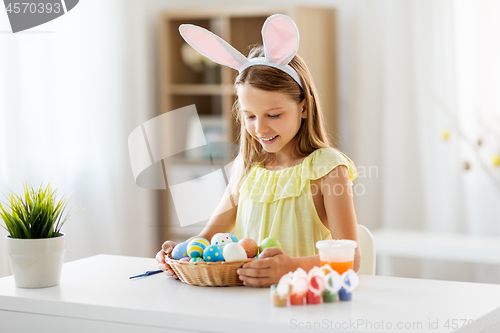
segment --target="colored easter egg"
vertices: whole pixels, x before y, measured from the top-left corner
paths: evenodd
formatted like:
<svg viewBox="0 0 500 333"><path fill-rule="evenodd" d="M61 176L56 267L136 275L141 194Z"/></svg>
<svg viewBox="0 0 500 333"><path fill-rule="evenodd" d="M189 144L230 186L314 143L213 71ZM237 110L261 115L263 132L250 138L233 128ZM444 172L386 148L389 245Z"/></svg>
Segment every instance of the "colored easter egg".
<svg viewBox="0 0 500 333"><path fill-rule="evenodd" d="M207 246L211 245L209 241L206 239L202 237L197 237L190 240L193 241L197 241L202 243L206 246Z"/></svg>
<svg viewBox="0 0 500 333"><path fill-rule="evenodd" d="M187 246L187 253L189 257L194 258L202 257L204 249L209 245L207 241L205 239L201 238L197 238L190 241Z"/></svg>
<svg viewBox="0 0 500 333"><path fill-rule="evenodd" d="M224 233L231 238L234 243L237 243L238 241L237 237L234 235L230 233Z"/></svg>
<svg viewBox="0 0 500 333"><path fill-rule="evenodd" d="M237 242L244 248L248 258L252 258L256 256L258 252L258 247L255 241L249 238L244 238Z"/></svg>
<svg viewBox="0 0 500 333"><path fill-rule="evenodd" d="M182 242L175 246L172 252L172 258L175 259L180 259L188 256L187 253L187 248L188 242Z"/></svg>
<svg viewBox="0 0 500 333"><path fill-rule="evenodd" d="M230 244L226 244L223 248L223 255L224 259L226 262L239 261L245 260L247 259L247 255L243 246L237 243L228 243Z"/></svg>
<svg viewBox="0 0 500 333"><path fill-rule="evenodd" d="M223 253L223 247L216 245L211 245L207 247L206 247L203 253L203 257L205 261L210 262L222 261L224 260Z"/></svg>
<svg viewBox="0 0 500 333"><path fill-rule="evenodd" d="M229 234L222 233L218 233L214 235L211 240L211 245L223 246L229 243L232 243L233 241Z"/></svg>
<svg viewBox="0 0 500 333"><path fill-rule="evenodd" d="M265 238L260 244L260 246L261 252L265 250L266 248L277 247L281 248L281 244L280 243L277 239L272 237L267 237L269 238Z"/></svg>
<svg viewBox="0 0 500 333"><path fill-rule="evenodd" d="M188 262L192 259L189 257L184 257L180 259L179 262Z"/></svg>
<svg viewBox="0 0 500 333"><path fill-rule="evenodd" d="M198 257L193 257L195 258L191 258L189 262L189 263L193 263L204 262L204 260L202 258Z"/></svg>

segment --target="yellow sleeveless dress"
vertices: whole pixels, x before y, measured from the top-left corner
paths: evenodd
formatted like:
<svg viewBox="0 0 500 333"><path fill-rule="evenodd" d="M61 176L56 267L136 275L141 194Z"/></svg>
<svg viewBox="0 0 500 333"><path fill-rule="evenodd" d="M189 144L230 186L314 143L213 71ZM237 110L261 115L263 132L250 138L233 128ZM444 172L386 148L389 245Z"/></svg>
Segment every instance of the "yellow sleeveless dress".
<svg viewBox="0 0 500 333"><path fill-rule="evenodd" d="M280 170L267 170L261 165L254 165L239 190L239 197L234 235L239 239L244 238L251 238L259 244L264 238L273 237L280 241L283 250L289 255L294 257L307 256L318 254L315 244L318 240L331 239L330 230L323 225L315 209L311 191L310 181L323 177L339 165L345 165L348 169L351 182L358 176L355 167L349 158L334 148L324 148L316 150L304 159L302 163L292 167Z"/></svg>

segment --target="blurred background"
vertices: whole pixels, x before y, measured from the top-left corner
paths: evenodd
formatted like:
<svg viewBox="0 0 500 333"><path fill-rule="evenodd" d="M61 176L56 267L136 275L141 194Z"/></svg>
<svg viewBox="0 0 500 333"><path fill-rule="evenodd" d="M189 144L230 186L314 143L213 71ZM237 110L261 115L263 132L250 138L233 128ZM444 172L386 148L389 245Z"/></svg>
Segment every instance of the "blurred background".
<svg viewBox="0 0 500 333"><path fill-rule="evenodd" d="M235 96L230 83L236 72L196 58L181 40L176 27L184 22L200 25L222 36L243 53L250 44L260 42L260 29L266 17L279 12L294 18L301 34L301 47L298 52L307 62L320 93L331 138L357 164L359 176L354 182L355 203L358 223L367 226L380 240L380 250L393 248L392 255L379 258L378 274L408 277L495 283L500 282L500 266L482 258L493 257L500 245L500 52L499 30L500 0L407 0L253 1L251 5L242 1L84 0L64 16L28 31L12 34L6 12L0 9L0 200L5 203L7 191L20 192L25 181L34 186L50 183L62 194L72 194L75 210L86 208L71 218L63 228L68 240L65 262L102 253L154 257L165 239L183 240L199 232L203 222L181 229L169 190L144 189L135 184L128 149L128 134L157 115L195 103L207 138L232 141L236 134L230 112ZM212 167L203 152L192 151L167 162L168 171L180 178L206 174ZM11 275L5 248L5 229L0 229L0 276ZM189 142L191 133L188 125L172 129L173 137ZM222 150L215 163L225 164L229 159ZM407 252L404 243L414 247Z"/></svg>

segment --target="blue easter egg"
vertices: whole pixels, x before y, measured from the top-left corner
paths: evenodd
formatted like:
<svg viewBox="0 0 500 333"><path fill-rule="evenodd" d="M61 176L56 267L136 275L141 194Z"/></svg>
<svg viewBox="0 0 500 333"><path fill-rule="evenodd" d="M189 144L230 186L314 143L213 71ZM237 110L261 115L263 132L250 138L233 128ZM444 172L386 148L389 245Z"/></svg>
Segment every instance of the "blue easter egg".
<svg viewBox="0 0 500 333"><path fill-rule="evenodd" d="M206 262L209 262L224 261L223 252L223 247L218 245L211 245L207 247L206 247L203 253L203 257Z"/></svg>
<svg viewBox="0 0 500 333"><path fill-rule="evenodd" d="M236 236L230 233L224 233L227 235L231 238L234 243L238 243L238 240Z"/></svg>
<svg viewBox="0 0 500 333"><path fill-rule="evenodd" d="M172 258L178 260L184 257L186 257L188 256L187 252L187 248L188 242L182 242L175 246L172 252Z"/></svg>
<svg viewBox="0 0 500 333"><path fill-rule="evenodd" d="M194 258L198 258L203 256L203 252L207 245L207 244L197 239L193 239L188 243L187 248L187 253L189 257Z"/></svg>

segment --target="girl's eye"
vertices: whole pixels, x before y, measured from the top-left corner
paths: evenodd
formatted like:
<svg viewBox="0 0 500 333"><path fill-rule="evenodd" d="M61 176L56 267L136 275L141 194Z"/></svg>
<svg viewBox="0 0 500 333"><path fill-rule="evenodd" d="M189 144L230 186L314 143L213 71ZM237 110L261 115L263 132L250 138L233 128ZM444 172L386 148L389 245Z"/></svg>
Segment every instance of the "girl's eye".
<svg viewBox="0 0 500 333"><path fill-rule="evenodd" d="M281 115L269 115L270 118L276 118L280 116ZM255 118L255 116L245 116L245 119L251 119Z"/></svg>

